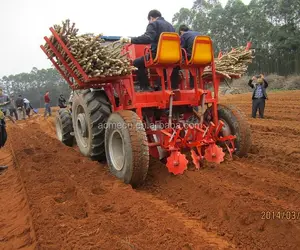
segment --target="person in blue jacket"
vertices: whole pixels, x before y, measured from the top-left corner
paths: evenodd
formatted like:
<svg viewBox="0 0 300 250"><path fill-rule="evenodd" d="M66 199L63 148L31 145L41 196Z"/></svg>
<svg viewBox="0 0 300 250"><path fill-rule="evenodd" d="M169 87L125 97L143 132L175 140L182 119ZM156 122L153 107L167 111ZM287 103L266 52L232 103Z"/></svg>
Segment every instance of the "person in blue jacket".
<svg viewBox="0 0 300 250"><path fill-rule="evenodd" d="M148 21L149 23L146 30L145 34L137 37L123 37L119 40L124 43L139 44L151 44L151 49L152 57L155 58L157 52L157 48L160 35L164 32L175 32L174 27L162 17L161 13L157 10L151 10L148 15ZM140 91L151 91L144 61L144 56L134 59L133 65L138 69L137 74L138 81L140 85ZM179 69L174 69L172 73L171 79L172 83L172 88L176 88L178 73Z"/></svg>
<svg viewBox="0 0 300 250"><path fill-rule="evenodd" d="M190 60L192 53L193 45L195 38L195 37L200 35L200 33L195 31L190 30L189 27L184 24L181 24L179 28L179 33L181 40L181 47L185 49L187 53L188 60ZM193 88L194 86L194 80L192 75L190 73L190 87Z"/></svg>
<svg viewBox="0 0 300 250"><path fill-rule="evenodd" d="M264 77L264 75L263 74L259 74L261 75L254 76L249 80L248 85L253 89L252 98L252 118L256 118L257 109L259 112L259 114L260 118L264 118L265 102L268 97L266 90L268 86L268 83Z"/></svg>

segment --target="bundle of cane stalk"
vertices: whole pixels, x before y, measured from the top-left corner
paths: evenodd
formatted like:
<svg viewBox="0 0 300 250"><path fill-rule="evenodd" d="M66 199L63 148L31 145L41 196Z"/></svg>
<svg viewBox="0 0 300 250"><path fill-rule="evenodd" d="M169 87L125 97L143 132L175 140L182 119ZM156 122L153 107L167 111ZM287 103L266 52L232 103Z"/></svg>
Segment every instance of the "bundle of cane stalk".
<svg viewBox="0 0 300 250"><path fill-rule="evenodd" d="M97 77L120 76L129 75L135 68L131 66L126 54L121 55L121 50L123 46L119 41L107 44L106 45L104 40L99 38L103 35L102 34L96 35L89 33L81 35L77 35L78 31L75 27L75 22L71 26L69 18L61 24L63 25L54 25L53 27L59 36L66 45L73 56L85 72L90 77ZM53 35L49 38L55 47L62 55L64 59L68 64L69 66L79 79L83 80L83 78L71 60ZM50 56L55 58L55 55L47 43L44 46ZM57 63L66 71L58 58L56 58Z"/></svg>
<svg viewBox="0 0 300 250"><path fill-rule="evenodd" d="M241 47L235 49L227 53L226 53L219 58L216 58L215 61L216 73L225 77L230 79L233 78L239 78L244 74L246 73L249 64L252 63L252 58L253 60L254 56L252 56L252 50L246 50L246 47L241 46ZM212 74L211 67L206 67L202 76L204 78L209 76Z"/></svg>

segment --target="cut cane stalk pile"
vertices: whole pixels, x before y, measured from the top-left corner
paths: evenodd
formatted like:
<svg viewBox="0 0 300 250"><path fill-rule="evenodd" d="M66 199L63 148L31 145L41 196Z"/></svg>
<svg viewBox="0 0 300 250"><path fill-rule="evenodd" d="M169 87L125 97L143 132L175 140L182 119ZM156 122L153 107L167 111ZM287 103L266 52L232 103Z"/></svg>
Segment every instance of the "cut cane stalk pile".
<svg viewBox="0 0 300 250"><path fill-rule="evenodd" d="M99 38L103 34L96 35L89 33L81 35L77 35L78 31L75 27L75 22L71 26L68 18L66 21L62 22L62 26L57 24L53 26L59 36L66 45L73 56L85 72L90 77L97 77L120 76L129 75L135 68L131 66L126 54L121 55L121 50L123 46L119 41L107 44L106 45L104 40ZM55 47L62 55L65 61L67 62L69 66L79 79L83 80L83 77L56 39L53 35L49 38ZM52 51L48 44L45 44L45 48L51 57L55 57L58 64L64 69L63 65ZM66 69L64 73L67 73Z"/></svg>
<svg viewBox="0 0 300 250"><path fill-rule="evenodd" d="M242 47L236 48L236 49L224 54L220 58L216 58L215 61L216 73L230 79L233 78L239 78L244 74L246 73L249 64L252 63L252 59L255 57L251 55L253 51L251 50L246 51L246 47ZM211 67L206 67L202 76L202 77L206 77L212 74Z"/></svg>

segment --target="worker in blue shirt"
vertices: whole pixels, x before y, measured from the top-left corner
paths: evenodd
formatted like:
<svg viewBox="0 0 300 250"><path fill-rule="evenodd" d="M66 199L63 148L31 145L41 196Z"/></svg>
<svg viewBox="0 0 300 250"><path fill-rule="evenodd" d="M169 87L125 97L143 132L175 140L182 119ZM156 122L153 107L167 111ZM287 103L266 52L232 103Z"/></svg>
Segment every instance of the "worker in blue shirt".
<svg viewBox="0 0 300 250"><path fill-rule="evenodd" d="M256 118L256 114L258 109L260 118L264 118L265 100L269 98L268 97L266 91L267 86L268 88L268 83L265 79L262 73L261 75L254 76L249 80L248 85L253 89L252 100L252 117L255 118Z"/></svg>
<svg viewBox="0 0 300 250"><path fill-rule="evenodd" d="M190 60L192 53L193 45L195 37L200 35L200 33L195 31L190 30L189 27L183 24L184 25L180 25L179 29L179 33L181 40L181 47L185 49L187 53L188 60ZM194 86L194 80L192 75L190 73L190 87L193 88Z"/></svg>

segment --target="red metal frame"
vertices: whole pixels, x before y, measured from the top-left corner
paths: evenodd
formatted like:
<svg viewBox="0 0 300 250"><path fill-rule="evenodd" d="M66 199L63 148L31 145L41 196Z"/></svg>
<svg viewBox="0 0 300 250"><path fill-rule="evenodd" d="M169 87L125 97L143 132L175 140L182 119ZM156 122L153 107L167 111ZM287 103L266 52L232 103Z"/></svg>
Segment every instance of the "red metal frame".
<svg viewBox="0 0 300 250"><path fill-rule="evenodd" d="M169 108L170 104L170 95L173 99L172 101L173 107L180 106L193 107L201 105L201 99L205 94L205 105L212 105L213 121L209 124L199 124L199 126L186 126L184 121L180 120L172 120L172 124L177 124L177 127L154 130L149 127L145 121L151 155L155 157L159 157L158 146L170 153L172 151L178 151L185 148L196 148L200 160L204 158L204 153L203 149L215 144L218 141L230 141L231 149L228 145L228 150L231 155L234 150L234 136L219 137L219 133L223 125L218 119L217 109L219 85L223 76L217 76L215 70L214 56L212 50L212 61L209 66L212 68L212 76L207 78L202 79L202 74L206 65L189 65L185 50L182 50L184 57L184 61L175 65L158 65L153 62L153 59L148 45L124 45L122 53L126 53L131 60L149 54L150 56L149 60L145 59L145 63L148 68L156 71L157 74L151 74L149 82L152 82L160 76L161 82L162 90L153 92L135 92L134 88L135 74L120 77L90 78L75 59L65 44L53 28L50 28L51 33L62 48L64 53L76 68L81 76L77 76L68 64L61 53L57 51L50 39L44 36L44 39L58 60L59 59L63 66L58 65L57 61L50 57L44 46L40 46L41 48L72 89L101 88L103 87L112 106L112 111L125 110L134 110L143 120L144 109L152 108L156 110L165 110ZM171 83L170 76L175 66L180 66L184 71L186 76L190 70L195 80L194 88L190 89L189 78L186 79L186 86L181 82L179 90L171 90ZM210 90L206 90L205 85L213 82L213 88L214 96ZM163 70L167 71L167 90L166 88ZM148 115L149 121L156 122L154 116ZM167 124L167 119L161 117L160 122ZM73 84L70 80L71 76L77 84ZM155 134L159 141L153 140ZM193 112L185 116L193 115ZM115 93L118 95L118 101L117 99Z"/></svg>

